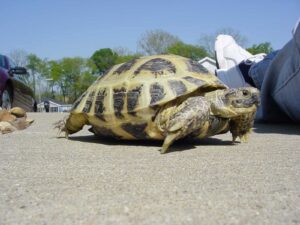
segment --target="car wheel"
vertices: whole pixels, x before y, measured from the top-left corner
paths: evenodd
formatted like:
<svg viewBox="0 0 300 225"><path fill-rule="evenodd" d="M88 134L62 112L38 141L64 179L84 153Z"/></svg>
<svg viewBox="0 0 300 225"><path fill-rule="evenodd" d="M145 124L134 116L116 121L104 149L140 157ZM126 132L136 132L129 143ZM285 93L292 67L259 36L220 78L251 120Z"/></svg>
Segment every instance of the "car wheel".
<svg viewBox="0 0 300 225"><path fill-rule="evenodd" d="M6 86L6 87L3 92L2 95L1 103L1 107L4 109L6 109L10 110L12 107L12 91L10 86Z"/></svg>

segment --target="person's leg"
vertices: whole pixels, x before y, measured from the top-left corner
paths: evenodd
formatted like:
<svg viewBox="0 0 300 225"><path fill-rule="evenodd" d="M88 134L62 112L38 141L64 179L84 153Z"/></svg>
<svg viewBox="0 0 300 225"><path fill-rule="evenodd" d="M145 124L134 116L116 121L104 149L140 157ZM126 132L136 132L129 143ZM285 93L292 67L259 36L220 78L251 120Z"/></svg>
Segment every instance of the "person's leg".
<svg viewBox="0 0 300 225"><path fill-rule="evenodd" d="M242 67L244 62L248 60L246 58L241 62L230 68L221 69L216 71L216 75L226 84L231 87L249 86L248 75L254 83L251 85L261 89L262 102L262 106L259 107L257 119L262 119L266 121L281 122L294 120L295 121L300 122L300 26L298 21L293 32L293 39L280 50L270 54L262 60L258 58L254 60L250 67ZM234 62L234 60L230 60L235 57L239 51L230 52L227 44L226 51L224 51L219 56L223 61L229 59L229 63ZM234 49L241 49L235 42L231 42L230 46ZM218 53L216 58L218 62ZM243 57L241 53L237 59L241 56ZM222 51L220 47L218 50Z"/></svg>
<svg viewBox="0 0 300 225"><path fill-rule="evenodd" d="M261 54L253 55L237 44L231 36L227 35L220 35L216 38L215 47L216 61L219 69L216 70L216 76L224 83L231 88L235 88L249 86L255 86L255 85L252 79L248 74L250 67L254 64L264 59L265 54Z"/></svg>
<svg viewBox="0 0 300 225"><path fill-rule="evenodd" d="M300 27L299 24L295 30L293 37L275 56L269 66L267 71L261 88L262 102L262 114L264 120L271 121L286 121L287 119L282 112L284 112L292 121L300 122Z"/></svg>
<svg viewBox="0 0 300 225"><path fill-rule="evenodd" d="M215 54L217 61L217 68L220 69L229 69L236 66L237 65L243 60L253 56L253 55L237 44L235 40L234 40L232 36L223 34L221 34L217 36L215 43Z"/></svg>
<svg viewBox="0 0 300 225"><path fill-rule="evenodd" d="M261 89L262 84L266 73L270 64L278 52L278 50L276 51L269 53L271 54L266 55L264 59L256 63L253 63L249 69L248 74L252 79L255 87L256 87L259 89Z"/></svg>

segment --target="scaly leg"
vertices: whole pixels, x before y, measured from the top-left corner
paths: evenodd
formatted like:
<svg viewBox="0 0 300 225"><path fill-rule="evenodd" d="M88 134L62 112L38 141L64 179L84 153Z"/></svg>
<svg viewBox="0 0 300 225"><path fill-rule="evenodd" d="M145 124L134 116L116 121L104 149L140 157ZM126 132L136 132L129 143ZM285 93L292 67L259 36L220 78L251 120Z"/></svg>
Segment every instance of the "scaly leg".
<svg viewBox="0 0 300 225"><path fill-rule="evenodd" d="M242 115L231 120L230 123L230 132L232 133L233 141L234 143L236 140L238 136L240 140L242 142L247 142L248 140L248 136L251 132L253 125L255 116L255 112L253 112L248 114Z"/></svg>
<svg viewBox="0 0 300 225"><path fill-rule="evenodd" d="M166 137L163 144L161 152L162 154L166 152L171 144L175 141L183 137L204 126L205 122L207 122L209 118L210 110L210 105L208 101L206 101L204 97L200 96L192 97L187 99L171 110L164 112L164 109L158 116L161 118L157 121L164 121L165 124L159 124L159 127L164 127L164 132Z"/></svg>

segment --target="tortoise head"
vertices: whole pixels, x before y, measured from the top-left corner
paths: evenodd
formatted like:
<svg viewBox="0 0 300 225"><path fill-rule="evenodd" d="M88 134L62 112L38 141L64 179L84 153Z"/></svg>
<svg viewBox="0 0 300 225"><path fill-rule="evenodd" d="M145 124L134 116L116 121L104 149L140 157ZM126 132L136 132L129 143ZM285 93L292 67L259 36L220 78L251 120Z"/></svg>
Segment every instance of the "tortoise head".
<svg viewBox="0 0 300 225"><path fill-rule="evenodd" d="M211 104L212 111L214 115L226 118L231 118L251 113L256 112L257 107L260 103L260 97L259 90L255 88L251 87L243 87L241 88L227 89L221 90L217 90L214 95L214 98L211 98L212 106Z"/></svg>

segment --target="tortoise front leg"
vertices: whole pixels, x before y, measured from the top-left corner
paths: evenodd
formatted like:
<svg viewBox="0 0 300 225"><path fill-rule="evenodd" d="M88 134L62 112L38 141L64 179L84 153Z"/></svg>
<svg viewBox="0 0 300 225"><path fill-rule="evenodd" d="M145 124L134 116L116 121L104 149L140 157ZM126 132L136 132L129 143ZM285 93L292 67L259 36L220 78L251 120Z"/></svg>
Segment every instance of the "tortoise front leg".
<svg viewBox="0 0 300 225"><path fill-rule="evenodd" d="M255 113L256 112L252 112L252 113L245 114L235 118L231 119L230 124L230 131L232 134L233 142L235 142L237 138L238 136L240 140L242 142L247 142L248 140L248 136L251 132L254 123Z"/></svg>
<svg viewBox="0 0 300 225"><path fill-rule="evenodd" d="M204 126L207 121L208 121L210 113L210 105L208 101L204 97L200 96L192 97L187 99L171 110L166 109L165 114L163 110L158 116L162 117L157 121L161 121L165 124L159 124L159 126L164 128L165 139L162 147L161 154L165 153L169 147L174 141L184 137L196 130Z"/></svg>

